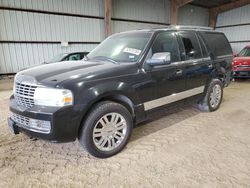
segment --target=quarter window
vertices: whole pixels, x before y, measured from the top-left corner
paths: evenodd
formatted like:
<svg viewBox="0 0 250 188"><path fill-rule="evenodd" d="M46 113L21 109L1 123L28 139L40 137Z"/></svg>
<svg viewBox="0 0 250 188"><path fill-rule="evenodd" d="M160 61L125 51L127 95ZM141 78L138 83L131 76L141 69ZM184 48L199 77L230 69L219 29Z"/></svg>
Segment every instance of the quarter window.
<svg viewBox="0 0 250 188"><path fill-rule="evenodd" d="M202 36L204 37L205 41L207 44L209 48L210 52L212 52L216 57L221 56L228 55L232 55L232 50L230 45L227 39L223 33L211 32L201 32Z"/></svg>

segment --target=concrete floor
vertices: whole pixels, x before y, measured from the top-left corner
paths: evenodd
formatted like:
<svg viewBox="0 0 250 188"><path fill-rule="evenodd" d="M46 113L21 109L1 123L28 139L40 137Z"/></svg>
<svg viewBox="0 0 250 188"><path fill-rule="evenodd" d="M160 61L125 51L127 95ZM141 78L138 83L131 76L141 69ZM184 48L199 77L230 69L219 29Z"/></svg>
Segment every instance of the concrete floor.
<svg viewBox="0 0 250 188"><path fill-rule="evenodd" d="M7 76L0 76L0 92L3 91L7 90L11 90L13 85L13 76L5 77Z"/></svg>
<svg viewBox="0 0 250 188"><path fill-rule="evenodd" d="M102 160L91 157L82 149L77 141L73 143L59 144L39 140L33 141L23 134L14 137L8 129L6 119L8 115L8 99L12 91L0 91L0 187L106 187L202 187L250 187L250 81L233 82L229 87L225 89L224 99L219 110L212 113L203 113L191 106L179 107L167 112L160 113L153 121L145 123L135 129L128 145L120 154L108 159Z"/></svg>

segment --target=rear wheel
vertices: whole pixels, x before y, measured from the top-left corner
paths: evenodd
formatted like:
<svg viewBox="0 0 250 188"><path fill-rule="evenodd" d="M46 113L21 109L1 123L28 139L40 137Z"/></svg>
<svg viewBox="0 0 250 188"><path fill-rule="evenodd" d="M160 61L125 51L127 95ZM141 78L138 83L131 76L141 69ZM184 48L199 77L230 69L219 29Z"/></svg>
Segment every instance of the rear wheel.
<svg viewBox="0 0 250 188"><path fill-rule="evenodd" d="M223 86L222 82L218 79L215 79L211 81L206 91L205 97L203 99L199 104L199 109L203 111L214 111L218 109L221 103L223 96Z"/></svg>
<svg viewBox="0 0 250 188"><path fill-rule="evenodd" d="M83 127L81 131L79 140L81 145L92 155L99 158L106 158L116 154L124 148L128 141L130 137L132 130L133 124L132 117L130 113L127 108L120 104L112 102L101 102L94 107L89 114L83 124Z"/></svg>

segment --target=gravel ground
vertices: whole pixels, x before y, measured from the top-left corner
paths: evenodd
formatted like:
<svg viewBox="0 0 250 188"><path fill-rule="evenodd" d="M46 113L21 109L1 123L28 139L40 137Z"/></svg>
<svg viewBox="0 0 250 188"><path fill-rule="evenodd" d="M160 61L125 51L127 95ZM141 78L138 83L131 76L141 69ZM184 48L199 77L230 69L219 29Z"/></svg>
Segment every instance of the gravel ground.
<svg viewBox="0 0 250 188"><path fill-rule="evenodd" d="M8 101L11 91L0 91L0 187L90 187L213 187L250 187L250 91L250 81L233 82L225 91L223 103L218 111L211 113L203 113L191 106L179 107L167 112L162 112L151 121L146 122L135 128L131 140L125 149L119 154L111 158L102 160L89 156L80 146L78 142L62 144L52 143L40 140L33 141L23 134L13 136L8 129L6 119L8 115Z"/></svg>

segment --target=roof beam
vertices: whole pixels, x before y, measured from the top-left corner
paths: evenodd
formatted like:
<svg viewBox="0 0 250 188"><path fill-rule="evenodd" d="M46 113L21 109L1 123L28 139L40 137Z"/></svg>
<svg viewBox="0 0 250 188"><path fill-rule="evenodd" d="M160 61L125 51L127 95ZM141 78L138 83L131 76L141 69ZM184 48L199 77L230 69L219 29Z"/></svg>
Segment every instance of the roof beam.
<svg viewBox="0 0 250 188"><path fill-rule="evenodd" d="M171 21L170 21L172 25L177 25L178 16L178 12L179 8L187 4L192 2L194 0L172 0L171 3L170 13Z"/></svg>
<svg viewBox="0 0 250 188"><path fill-rule="evenodd" d="M177 4L180 8L181 7L187 4L192 2L194 0L174 0Z"/></svg>
<svg viewBox="0 0 250 188"><path fill-rule="evenodd" d="M236 1L222 5L215 7L210 9L209 26L213 28L217 27L216 26L217 19L218 15L219 14L226 11L237 8L244 6L248 4L250 4L250 0L240 0Z"/></svg>

